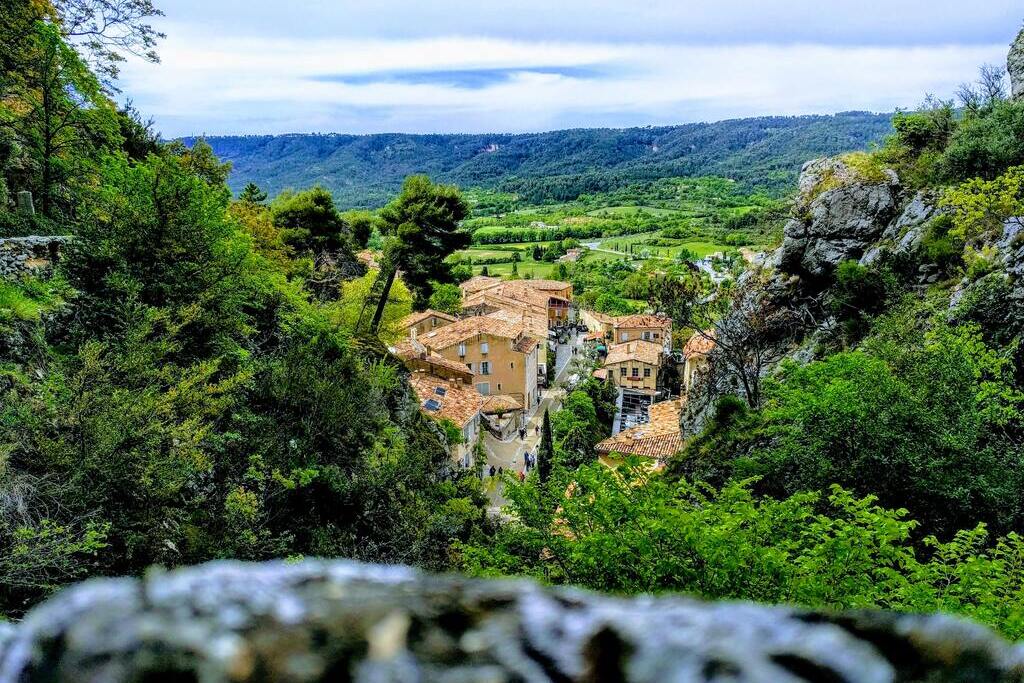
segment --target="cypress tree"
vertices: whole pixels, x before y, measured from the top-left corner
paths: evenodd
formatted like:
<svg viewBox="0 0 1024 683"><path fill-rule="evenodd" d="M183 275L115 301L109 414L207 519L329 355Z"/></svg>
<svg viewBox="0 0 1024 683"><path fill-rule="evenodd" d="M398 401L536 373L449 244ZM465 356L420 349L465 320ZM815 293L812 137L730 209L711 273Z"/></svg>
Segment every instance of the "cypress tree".
<svg viewBox="0 0 1024 683"><path fill-rule="evenodd" d="M539 479L542 484L547 482L550 477L553 461L553 440L549 413L546 408L543 421L541 439L537 454L537 467Z"/></svg>

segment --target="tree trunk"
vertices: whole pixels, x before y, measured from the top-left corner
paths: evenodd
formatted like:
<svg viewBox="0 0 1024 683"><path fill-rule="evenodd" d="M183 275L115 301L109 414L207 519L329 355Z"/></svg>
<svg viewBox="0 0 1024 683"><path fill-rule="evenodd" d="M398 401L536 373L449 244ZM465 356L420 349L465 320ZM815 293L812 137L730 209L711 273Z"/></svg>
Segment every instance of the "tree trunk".
<svg viewBox="0 0 1024 683"><path fill-rule="evenodd" d="M389 272L382 292L378 301L377 306L370 328L371 333L376 334L383 316L386 304L389 298L391 288L397 273L397 268L393 267Z"/></svg>

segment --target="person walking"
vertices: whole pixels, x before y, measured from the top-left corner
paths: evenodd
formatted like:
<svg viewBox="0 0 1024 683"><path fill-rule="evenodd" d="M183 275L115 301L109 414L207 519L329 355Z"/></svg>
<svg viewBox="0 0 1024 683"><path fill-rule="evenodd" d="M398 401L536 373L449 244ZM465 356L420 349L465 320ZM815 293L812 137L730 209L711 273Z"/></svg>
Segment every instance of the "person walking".
<svg viewBox="0 0 1024 683"><path fill-rule="evenodd" d="M493 478L496 474L496 470L494 465L491 465L489 469L489 476Z"/></svg>

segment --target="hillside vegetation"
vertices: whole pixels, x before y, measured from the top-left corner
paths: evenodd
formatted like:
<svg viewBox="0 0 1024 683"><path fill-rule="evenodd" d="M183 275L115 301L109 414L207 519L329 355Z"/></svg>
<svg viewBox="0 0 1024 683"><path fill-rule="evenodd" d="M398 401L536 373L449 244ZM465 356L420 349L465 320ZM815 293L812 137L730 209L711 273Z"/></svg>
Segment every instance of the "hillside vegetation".
<svg viewBox="0 0 1024 683"><path fill-rule="evenodd" d="M0 237L48 232L71 236L56 271L14 276L0 284L0 614L13 619L60 587L90 576L130 574L212 560L338 556L487 575L520 575L621 593L675 591L703 597L785 602L808 607L948 611L977 618L1015 639L1024 635L1024 101L1009 99L1004 73L986 70L981 85L964 87L959 105L929 100L919 111L899 113L883 145L808 163L794 185L796 167L813 153L862 147L889 126L888 118L858 114L621 131L571 131L533 136L412 136L253 138L254 147L297 144L302 155L266 154L292 167L294 190L270 194L253 183L232 194L230 168L207 143L165 143L137 112L118 108L108 94L121 50L148 53L156 42L150 3L11 1L0 24ZM536 468L521 480L504 472L508 509L490 516L481 473L454 465L449 450L460 431L424 415L404 365L388 351L399 319L426 306L458 312L461 282L484 268L481 259L513 254L508 275L528 260L572 281L578 305L612 314L644 310L673 318L675 351L696 335L708 352L681 408L683 450L663 461L625 459L615 471L597 461L595 443L611 432L618 390L593 376L594 355L573 354L565 392L541 418ZM75 47L69 26L88 7L120 18L124 31ZM598 243L584 259L557 263L558 254L584 240ZM387 205L378 212L339 210L354 199ZM677 365L665 363L663 386L679 386ZM474 186L440 185L413 169ZM369 247L375 265L370 271L355 255ZM738 250L775 247L761 260Z"/></svg>
<svg viewBox="0 0 1024 683"><path fill-rule="evenodd" d="M865 148L891 131L891 115L852 112L830 116L766 117L677 126L618 129L580 129L531 134L424 135L387 134L358 136L335 134L303 134L272 136L217 136L205 138L218 156L234 165L229 184L236 193L251 181L275 194L285 189L321 185L332 192L341 206L381 206L409 174L421 173L466 187L494 188L518 194L529 203L572 200L581 194L614 190L635 182L673 176L722 176L740 181L748 191L763 190L778 196L792 188L802 163L811 158Z"/></svg>

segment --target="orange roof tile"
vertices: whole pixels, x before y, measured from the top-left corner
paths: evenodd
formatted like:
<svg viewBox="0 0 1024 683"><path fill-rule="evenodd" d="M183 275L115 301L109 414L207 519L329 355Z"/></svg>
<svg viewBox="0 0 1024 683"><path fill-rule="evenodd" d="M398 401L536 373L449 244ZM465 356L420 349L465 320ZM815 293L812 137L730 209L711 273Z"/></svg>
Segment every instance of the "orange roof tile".
<svg viewBox="0 0 1024 683"><path fill-rule="evenodd" d="M660 365L663 349L660 344L641 340L636 340L619 344L612 345L605 360L605 366L628 361L636 361L652 365Z"/></svg>
<svg viewBox="0 0 1024 683"><path fill-rule="evenodd" d="M621 328L632 328L663 329L670 328L672 324L671 318L656 315L646 314L633 314L635 315L621 316L614 318L614 325L616 329Z"/></svg>
<svg viewBox="0 0 1024 683"><path fill-rule="evenodd" d="M702 333L694 333L687 342L683 349L683 355L687 358L704 355L708 354L715 347L714 336L714 330L707 330Z"/></svg>
<svg viewBox="0 0 1024 683"><path fill-rule="evenodd" d="M500 278L480 275L471 278L461 283L460 286L464 295L479 292L501 284L503 282Z"/></svg>
<svg viewBox="0 0 1024 683"><path fill-rule="evenodd" d="M675 454L682 448L680 417L682 409L682 399L652 404L649 410L650 423L628 429L600 442L596 447L598 453L606 454L612 452L658 459L663 459Z"/></svg>
<svg viewBox="0 0 1024 683"><path fill-rule="evenodd" d="M520 324L488 316L472 316L458 321L419 336L417 340L429 349L445 349L472 337L482 334L505 338L516 341L525 333L524 327Z"/></svg>
<svg viewBox="0 0 1024 683"><path fill-rule="evenodd" d="M483 405L482 412L486 414L500 414L523 409L521 402L514 397L509 395L491 395L486 397Z"/></svg>
<svg viewBox="0 0 1024 683"><path fill-rule="evenodd" d="M431 309L428 309L423 311L411 313L400 321L400 327L405 328L413 326L431 317L436 317L449 322L455 322L458 318L449 314Z"/></svg>
<svg viewBox="0 0 1024 683"><path fill-rule="evenodd" d="M472 386L444 379L422 372L415 372L410 375L409 381L419 400L422 413L438 419L448 419L463 429L479 413L484 404L484 397ZM436 404L436 409L430 408Z"/></svg>

